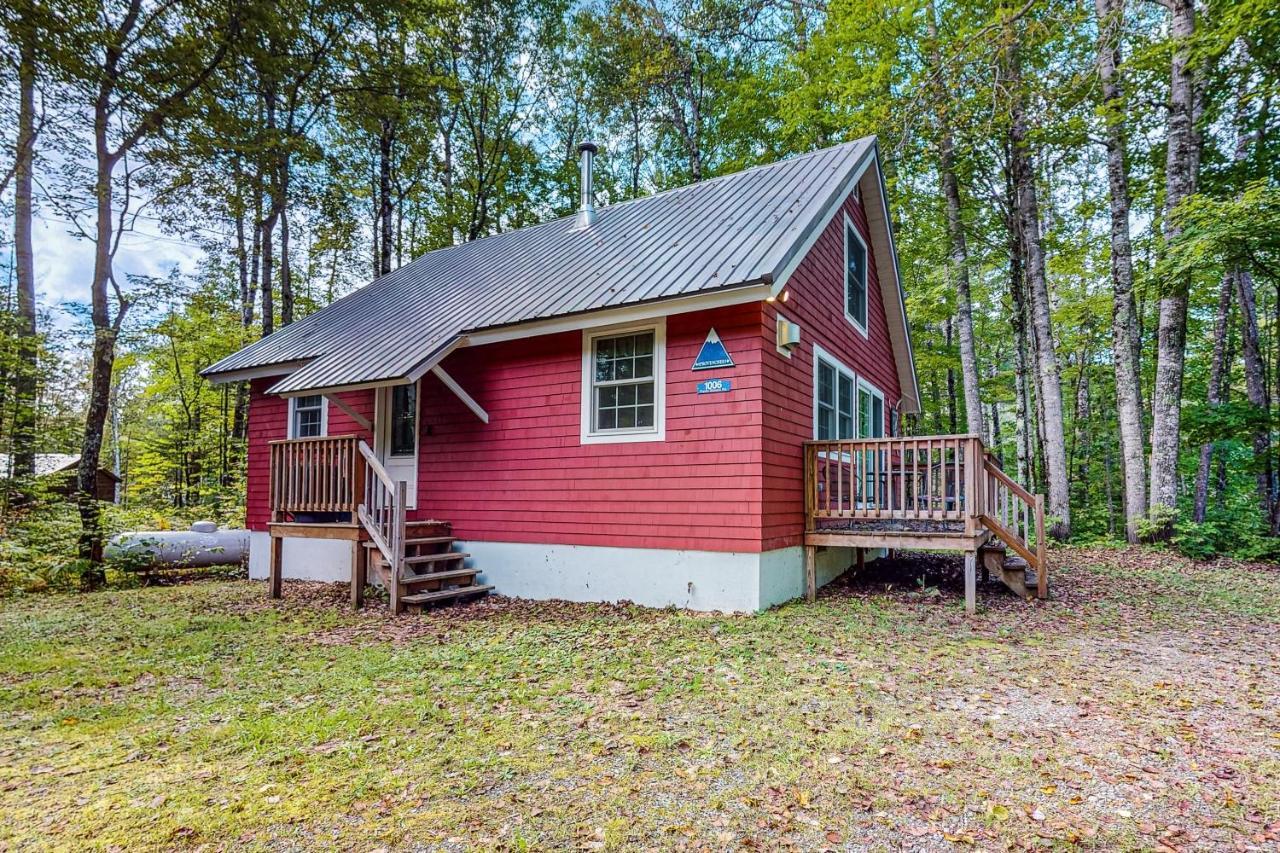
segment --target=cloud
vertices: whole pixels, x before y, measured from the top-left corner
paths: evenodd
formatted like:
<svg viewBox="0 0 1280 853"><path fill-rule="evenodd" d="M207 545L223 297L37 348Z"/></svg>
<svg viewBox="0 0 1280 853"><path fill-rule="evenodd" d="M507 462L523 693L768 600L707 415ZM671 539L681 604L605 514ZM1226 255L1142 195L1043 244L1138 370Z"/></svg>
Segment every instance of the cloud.
<svg viewBox="0 0 1280 853"><path fill-rule="evenodd" d="M71 303L87 304L91 298L90 289L94 264L94 242L71 235L67 222L48 215L37 216L33 231L37 297L42 306L54 309L55 325L69 325L71 321L67 313L58 309ZM130 275L163 276L176 266L184 273L194 272L203 252L197 245L157 233L159 225L144 222L142 230L126 233L122 238L115 262L117 279L123 281Z"/></svg>

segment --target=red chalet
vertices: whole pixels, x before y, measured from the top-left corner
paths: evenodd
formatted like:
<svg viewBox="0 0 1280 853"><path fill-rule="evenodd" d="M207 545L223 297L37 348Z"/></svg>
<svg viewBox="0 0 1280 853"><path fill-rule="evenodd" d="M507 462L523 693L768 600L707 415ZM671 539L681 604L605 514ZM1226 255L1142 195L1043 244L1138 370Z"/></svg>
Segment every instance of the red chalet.
<svg viewBox="0 0 1280 853"><path fill-rule="evenodd" d="M970 581L978 562L1003 570L1006 544L1037 567L1036 500L1002 474L975 436L899 437L899 417L920 407L909 332L876 141L868 138L652 196L595 209L591 191L592 143L582 145L582 205L575 215L432 252L204 370L211 381L251 381L247 522L252 531L250 569L279 595L281 577L351 582L357 606L368 579L386 585L395 610L486 593L752 612L812 591L880 548L925 546L965 550Z"/></svg>

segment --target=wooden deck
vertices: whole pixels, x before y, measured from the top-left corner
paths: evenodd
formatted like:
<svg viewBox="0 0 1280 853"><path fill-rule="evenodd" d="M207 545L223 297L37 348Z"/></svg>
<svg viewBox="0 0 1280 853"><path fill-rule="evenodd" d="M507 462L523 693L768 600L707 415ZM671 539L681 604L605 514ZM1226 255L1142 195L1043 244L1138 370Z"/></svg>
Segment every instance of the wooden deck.
<svg viewBox="0 0 1280 853"><path fill-rule="evenodd" d="M1044 501L1009 478L975 435L936 436L805 442L804 461L806 595L816 597L816 548L845 547L856 549L859 562L867 548L953 550L965 553L966 603L971 612L975 604L977 566L997 574L1012 590L1025 595L1030 578L1039 597L1047 596L1048 568L1045 552ZM365 441L354 435L275 441L271 446L271 547L270 594L281 595L283 538L314 537L351 541L352 605L360 607L370 563L385 581L393 612L438 601L457 600L488 591L463 564L467 555L453 552L449 530L420 527L444 522L413 522L406 519L406 482L394 480Z"/></svg>
<svg viewBox="0 0 1280 853"><path fill-rule="evenodd" d="M450 525L436 520L407 520L407 482L394 480L365 441L355 434L275 441L271 443L270 479L271 541L269 592L272 598L280 598L284 538L321 538L351 541L351 603L356 609L363 605L365 587L371 567L387 590L391 611L420 610L424 605L450 602L488 593L493 587L477 584L478 569L462 567L469 554L454 552Z"/></svg>
<svg viewBox="0 0 1280 853"><path fill-rule="evenodd" d="M807 593L811 599L816 595L815 548L824 547L954 550L966 554L966 606L971 612L975 607L977 566L980 559L985 571L996 571L1013 590L1025 593L1027 572L1034 573L1036 596L1047 597L1048 569L1045 548L1043 497L1031 493L1006 475L977 435L941 435L929 436L806 442L805 449L805 536Z"/></svg>

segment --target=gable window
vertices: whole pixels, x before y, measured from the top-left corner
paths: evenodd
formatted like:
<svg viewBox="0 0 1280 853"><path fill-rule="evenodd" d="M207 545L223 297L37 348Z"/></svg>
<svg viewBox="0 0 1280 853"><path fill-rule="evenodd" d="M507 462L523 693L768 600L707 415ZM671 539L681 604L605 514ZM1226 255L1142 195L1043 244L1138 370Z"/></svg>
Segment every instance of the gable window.
<svg viewBox="0 0 1280 853"><path fill-rule="evenodd" d="M659 440L663 437L665 326L659 323L639 327L619 328L584 333L583 402L582 440L587 442Z"/></svg>
<svg viewBox="0 0 1280 853"><path fill-rule="evenodd" d="M304 438L319 437L324 435L327 421L327 403L321 394L289 398L289 438Z"/></svg>
<svg viewBox="0 0 1280 853"><path fill-rule="evenodd" d="M855 438L854 394L855 380L853 373L816 347L815 381L815 435L818 440L832 440Z"/></svg>
<svg viewBox="0 0 1280 853"><path fill-rule="evenodd" d="M394 386L391 393L390 432L390 444L389 451L392 456L414 456L417 451L417 431L416 426L417 406L416 383Z"/></svg>
<svg viewBox="0 0 1280 853"><path fill-rule="evenodd" d="M845 312L847 318L863 335L867 334L868 295L867 274L867 246L847 214L844 219L845 231Z"/></svg>

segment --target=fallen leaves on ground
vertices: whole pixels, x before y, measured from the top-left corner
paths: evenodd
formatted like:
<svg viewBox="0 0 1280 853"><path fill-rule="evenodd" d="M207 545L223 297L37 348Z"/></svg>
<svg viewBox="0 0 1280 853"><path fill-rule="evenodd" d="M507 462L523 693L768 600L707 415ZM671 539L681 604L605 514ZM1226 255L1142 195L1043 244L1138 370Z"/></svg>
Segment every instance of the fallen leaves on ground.
<svg viewBox="0 0 1280 853"><path fill-rule="evenodd" d="M917 553L879 562L824 589L817 605L792 604L752 618L500 598L393 620L378 601L353 615L342 586L286 583L284 601L267 601L261 584L238 581L13 600L0 605L0 812L0 847L151 847L719 849L1008 848L1082 844L1107 849L1274 849L1280 841L1280 577L1275 567L1222 561L1204 565L1151 549L1062 549L1052 552L1051 601L1026 603L991 585L982 587L977 617L963 615L959 560Z"/></svg>

